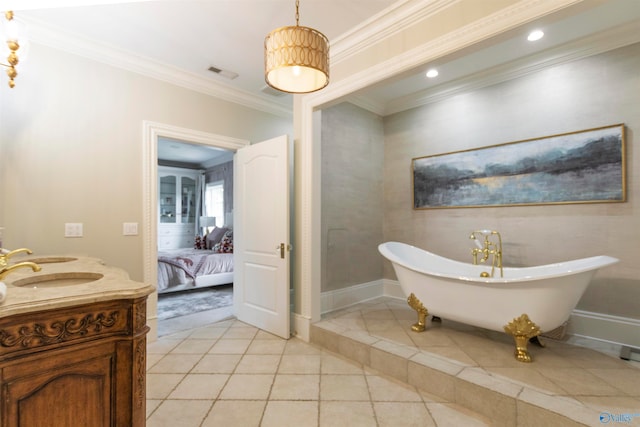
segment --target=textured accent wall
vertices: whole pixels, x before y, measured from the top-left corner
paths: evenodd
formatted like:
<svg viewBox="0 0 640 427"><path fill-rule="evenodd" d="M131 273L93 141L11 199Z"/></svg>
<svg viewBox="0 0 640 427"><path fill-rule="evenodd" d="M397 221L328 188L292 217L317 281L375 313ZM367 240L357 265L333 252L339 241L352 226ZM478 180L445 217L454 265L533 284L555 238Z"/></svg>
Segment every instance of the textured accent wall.
<svg viewBox="0 0 640 427"><path fill-rule="evenodd" d="M382 230L383 216L382 205L383 127L382 118L351 104L343 103L322 111L321 125L322 177L322 292L334 290L379 279L382 275L381 257L376 249L382 241Z"/></svg>
<svg viewBox="0 0 640 427"><path fill-rule="evenodd" d="M640 234L640 203L638 197L640 154L635 148L640 124L640 43L584 59L548 68L526 76L489 87L457 95L435 103L385 117L384 204L384 239L406 242L457 260L471 262L469 232L486 228L500 230L503 240L505 266L530 266L603 254L619 258L621 262L599 272L577 307L585 310L640 319L640 267L638 263ZM418 210L412 208L411 158L451 152L609 125L625 122L627 141L627 203L548 205L544 206ZM390 264L385 262L385 278L395 278Z"/></svg>

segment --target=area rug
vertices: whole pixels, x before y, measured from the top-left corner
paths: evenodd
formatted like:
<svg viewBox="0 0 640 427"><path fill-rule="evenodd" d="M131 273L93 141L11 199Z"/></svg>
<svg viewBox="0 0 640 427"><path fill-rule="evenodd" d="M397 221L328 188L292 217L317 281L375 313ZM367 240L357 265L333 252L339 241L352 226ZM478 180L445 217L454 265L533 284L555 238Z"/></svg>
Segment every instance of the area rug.
<svg viewBox="0 0 640 427"><path fill-rule="evenodd" d="M176 292L158 295L158 320L164 320L182 316L198 312L206 311L233 305L233 284L221 285L208 288Z"/></svg>

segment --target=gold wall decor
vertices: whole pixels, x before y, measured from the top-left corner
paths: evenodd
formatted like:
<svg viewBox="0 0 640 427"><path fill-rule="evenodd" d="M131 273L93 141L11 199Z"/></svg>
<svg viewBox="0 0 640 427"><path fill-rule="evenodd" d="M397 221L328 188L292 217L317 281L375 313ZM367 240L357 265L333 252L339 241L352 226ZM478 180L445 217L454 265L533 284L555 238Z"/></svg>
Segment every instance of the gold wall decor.
<svg viewBox="0 0 640 427"><path fill-rule="evenodd" d="M609 126L473 149L412 159L414 209L453 208L581 203L626 202L625 165L625 127L623 123Z"/></svg>
<svg viewBox="0 0 640 427"><path fill-rule="evenodd" d="M18 74L16 68L19 62L19 59L17 53L21 46L22 40L21 41L23 31L22 24L17 23L15 20L13 11L8 11L4 12L6 23L2 23L6 28L5 30L7 39L3 41L7 46L9 50L9 54L6 59L7 63L0 62L1 65L7 68L6 73L9 78L8 84L10 88L15 88L15 79Z"/></svg>

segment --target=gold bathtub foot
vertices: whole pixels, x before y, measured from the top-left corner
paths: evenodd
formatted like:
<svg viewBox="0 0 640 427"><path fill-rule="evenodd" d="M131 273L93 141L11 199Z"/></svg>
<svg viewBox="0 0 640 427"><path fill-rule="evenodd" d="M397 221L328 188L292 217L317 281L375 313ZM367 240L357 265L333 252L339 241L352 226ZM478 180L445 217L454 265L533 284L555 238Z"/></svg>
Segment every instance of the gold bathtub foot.
<svg viewBox="0 0 640 427"><path fill-rule="evenodd" d="M541 334L541 332L538 326L530 320L527 314L523 314L519 317L514 319L504 327L505 332L510 335L512 335L515 341L516 348L515 353L516 360L523 362L531 362L532 360L530 354L528 353L527 346L529 340Z"/></svg>
<svg viewBox="0 0 640 427"><path fill-rule="evenodd" d="M412 325L411 329L415 332L423 332L426 328L426 318L428 315L428 311L416 296L412 292L407 300L408 305L417 312L418 316L418 322Z"/></svg>

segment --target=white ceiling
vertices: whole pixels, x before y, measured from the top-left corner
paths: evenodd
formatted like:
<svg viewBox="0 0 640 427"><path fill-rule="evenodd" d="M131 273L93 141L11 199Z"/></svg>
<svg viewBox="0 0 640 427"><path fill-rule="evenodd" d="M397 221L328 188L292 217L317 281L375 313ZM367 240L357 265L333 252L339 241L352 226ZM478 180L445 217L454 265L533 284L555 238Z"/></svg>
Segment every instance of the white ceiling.
<svg viewBox="0 0 640 427"><path fill-rule="evenodd" d="M252 99L285 111L291 111L291 96L264 92L263 61L263 46L265 35L279 26L295 25L295 0L0 0L0 10L15 8L16 18L26 21L33 42L64 49L100 60L120 62L122 66L168 79L189 78L199 81L195 89L216 87L221 95L243 100ZM478 46L454 58L441 58L435 65L441 70L438 78L431 80L423 78L426 65L359 94L360 99L378 113L385 114L398 110L398 106L387 107L400 99L415 96L419 93L463 79L470 75L515 61L598 32L640 19L640 0L587 0L570 9L566 17L561 13L543 19ZM300 25L312 27L327 35L333 47L351 33L380 17L401 14L420 2L429 3L429 0L300 0ZM524 41L525 33L535 26L543 28L547 36L535 45ZM230 80L207 70L211 66L239 74L237 78ZM634 28L640 33L640 23Z"/></svg>
<svg viewBox="0 0 640 427"><path fill-rule="evenodd" d="M66 45L66 49L81 49L77 44L94 42L93 51L115 50L119 54L129 55L137 61L150 61L157 69L168 67L180 72L185 72L194 78L203 79L204 83L246 92L247 96L261 97L269 102L284 106L291 110L291 95L277 96L265 94L263 45L265 36L278 27L295 25L295 0L176 0L119 2L111 0L89 0L82 2L78 0L21 0L14 3L16 19L22 19L28 24L35 42L48 45L57 43ZM394 4L398 0L300 0L299 24L317 29L333 41L344 33ZM207 70L211 66L238 74L237 78L230 80ZM73 4L93 4L89 6L73 6ZM63 38L70 38L72 42L65 42ZM88 45L85 51L92 51Z"/></svg>
<svg viewBox="0 0 640 427"><path fill-rule="evenodd" d="M171 162L171 166L176 166L195 167L201 169L207 169L220 164L230 161L233 157L233 152L223 149L204 145L194 144L163 137L158 138L157 156L159 160L166 162Z"/></svg>
<svg viewBox="0 0 640 427"><path fill-rule="evenodd" d="M551 65L577 59L640 41L640 0L586 0L585 2L504 33L498 37L474 45L465 50L423 65L363 90L361 94L350 94L351 101L360 98L363 106L383 116L418 106L463 91L493 84L544 68ZM544 38L535 42L529 42L526 37L534 29L544 30ZM425 72L431 68L438 68L439 76L433 79L425 78Z"/></svg>

